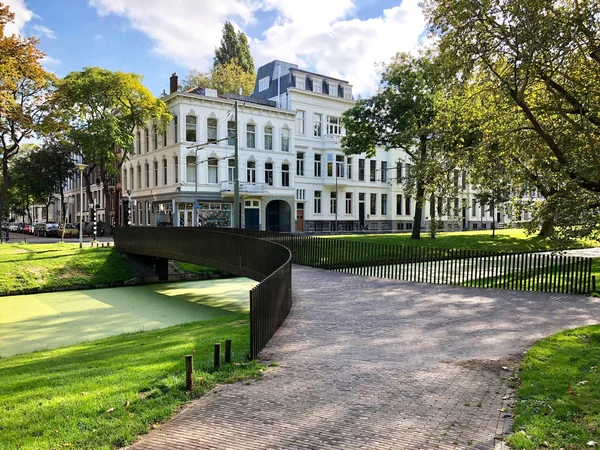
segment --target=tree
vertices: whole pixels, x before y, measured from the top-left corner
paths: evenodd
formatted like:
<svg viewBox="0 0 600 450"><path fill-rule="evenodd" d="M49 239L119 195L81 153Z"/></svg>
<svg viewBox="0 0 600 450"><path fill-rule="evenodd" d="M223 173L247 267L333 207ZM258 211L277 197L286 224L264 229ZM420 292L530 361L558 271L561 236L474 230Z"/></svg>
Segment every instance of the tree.
<svg viewBox="0 0 600 450"><path fill-rule="evenodd" d="M233 62L235 59L244 72L254 75L255 68L253 59L251 55L248 41L246 35L240 31L236 34L234 27L228 20L224 25L222 34L221 45L219 48L215 48L215 55L213 67L215 69L222 65Z"/></svg>
<svg viewBox="0 0 600 450"><path fill-rule="evenodd" d="M238 93L241 86L243 95L250 95L253 91L256 77L254 73L245 72L235 58L229 61L212 68L209 72L203 73L193 69L184 80L182 86L183 90L187 90L200 87L216 89L219 93Z"/></svg>
<svg viewBox="0 0 600 450"><path fill-rule="evenodd" d="M400 52L383 71L380 93L368 99L360 100L343 114L342 121L347 133L342 139L342 147L347 154L360 154L364 152L369 156L374 156L378 146L387 149L401 149L410 157L411 169L405 178L405 190L414 195L416 203L412 233L412 239L420 239L422 212L425 201L429 197L432 202L432 210L435 216L435 197L439 190L448 193L451 183L447 175L455 167L449 151L456 143L450 144L441 140L435 126L437 110L437 101L436 97L440 83L434 61L428 54L416 57ZM432 237L435 237L435 217L433 231Z"/></svg>
<svg viewBox="0 0 600 450"><path fill-rule="evenodd" d="M91 199L90 184L97 181L102 182L106 208L105 217L109 218L109 186L114 185L123 164L133 150L133 132L136 127L145 127L151 120L159 132L163 131L171 119L171 115L163 101L155 98L141 82L142 76L132 73L115 72L95 67L89 67L77 72L72 72L59 82L55 100L58 107L70 124L70 135L83 159L89 166L85 173L87 180L87 194ZM99 180L90 180L94 168L98 168Z"/></svg>
<svg viewBox="0 0 600 450"><path fill-rule="evenodd" d="M545 206L537 210L537 224L545 224L546 232L552 231L554 223L573 234L597 232L600 224L600 123L600 68L588 55L597 45L600 27L597 16L600 5L597 0L492 0L483 2L472 0L425 0L424 4L432 35L438 37L440 57L448 71L465 90L458 95L481 112L482 149L498 149L495 159L502 159L512 183L536 185L546 197ZM497 114L485 114L488 107ZM484 161L489 154L473 161Z"/></svg>
<svg viewBox="0 0 600 450"><path fill-rule="evenodd" d="M8 7L0 3L0 153L2 160L0 195L0 217L3 217L3 210L8 190L13 180L13 173L10 162L17 156L23 140L41 132L50 126L49 113L51 90L54 77L43 69L39 61L45 56L37 47L39 40L32 38L25 39L15 35L5 37L5 28L8 23L14 20L14 15L10 12Z"/></svg>

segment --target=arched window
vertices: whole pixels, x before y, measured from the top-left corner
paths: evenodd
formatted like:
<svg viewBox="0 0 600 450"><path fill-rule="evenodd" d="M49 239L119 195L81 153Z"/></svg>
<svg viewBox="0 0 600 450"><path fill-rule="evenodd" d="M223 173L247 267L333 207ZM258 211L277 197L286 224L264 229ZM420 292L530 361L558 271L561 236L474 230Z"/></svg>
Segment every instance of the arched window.
<svg viewBox="0 0 600 450"><path fill-rule="evenodd" d="M147 161L145 164L145 186L146 188L150 187L150 173L149 164Z"/></svg>
<svg viewBox="0 0 600 450"><path fill-rule="evenodd" d="M269 162L265 163L265 183L270 186L273 186L273 163Z"/></svg>
<svg viewBox="0 0 600 450"><path fill-rule="evenodd" d="M176 156L174 156L173 160L174 178L174 183L179 183L179 172L178 157Z"/></svg>
<svg viewBox="0 0 600 450"><path fill-rule="evenodd" d="M284 128L283 130L282 128L281 141L281 150L285 152L289 152L290 151L289 144L289 129Z"/></svg>
<svg viewBox="0 0 600 450"><path fill-rule="evenodd" d="M163 168L163 185L167 185L167 160L165 159L162 160Z"/></svg>
<svg viewBox="0 0 600 450"><path fill-rule="evenodd" d="M218 123L216 118L208 118L207 121L207 142L210 143L216 143L218 139Z"/></svg>
<svg viewBox="0 0 600 450"><path fill-rule="evenodd" d="M153 148L155 151L158 147L158 129L157 125L153 125Z"/></svg>
<svg viewBox="0 0 600 450"><path fill-rule="evenodd" d="M159 178L159 168L158 161L154 160L156 161L153 161L154 182L154 187L158 186Z"/></svg>
<svg viewBox="0 0 600 450"><path fill-rule="evenodd" d="M273 127L271 126L265 126L264 131L264 146L265 150L273 150Z"/></svg>
<svg viewBox="0 0 600 450"><path fill-rule="evenodd" d="M250 148L256 148L256 136L255 138L256 132L256 126L253 124L247 124L247 147Z"/></svg>
<svg viewBox="0 0 600 450"><path fill-rule="evenodd" d="M137 154L141 154L141 132L139 131L137 131L136 138L136 146Z"/></svg>
<svg viewBox="0 0 600 450"><path fill-rule="evenodd" d="M195 156L186 156L186 181L189 182L195 182L196 180L196 160Z"/></svg>
<svg viewBox="0 0 600 450"><path fill-rule="evenodd" d="M282 164L282 186L285 187L289 187L290 185L290 173L289 164Z"/></svg>
<svg viewBox="0 0 600 450"><path fill-rule="evenodd" d="M256 183L256 165L255 161L248 161L247 164L247 182L252 183Z"/></svg>
<svg viewBox="0 0 600 450"><path fill-rule="evenodd" d="M208 182L211 183L218 183L218 159L213 157L212 157L208 159Z"/></svg>
<svg viewBox="0 0 600 450"><path fill-rule="evenodd" d="M128 169L126 168L124 168L123 173L123 190L126 191L128 190L128 184L127 173Z"/></svg>
<svg viewBox="0 0 600 450"><path fill-rule="evenodd" d="M145 134L144 132L145 142L145 151L146 153L149 152L149 140L150 142L149 132L148 128L145 128Z"/></svg>
<svg viewBox="0 0 600 450"><path fill-rule="evenodd" d="M191 116L189 115L187 116L186 117L186 141L191 142L196 142L197 132L196 134L197 124L197 120L195 116Z"/></svg>

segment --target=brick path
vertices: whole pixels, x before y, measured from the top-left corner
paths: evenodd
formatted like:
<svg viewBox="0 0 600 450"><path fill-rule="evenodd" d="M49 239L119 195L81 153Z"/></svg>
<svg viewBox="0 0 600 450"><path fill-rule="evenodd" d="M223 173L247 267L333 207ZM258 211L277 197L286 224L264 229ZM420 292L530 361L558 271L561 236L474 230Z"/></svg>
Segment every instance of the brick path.
<svg viewBox="0 0 600 450"><path fill-rule="evenodd" d="M571 296L418 284L348 275L294 266L294 307L288 319L261 355L278 362L280 367L269 369L263 379L250 385L240 384L222 386L188 406L172 420L140 439L131 449L479 449L502 448L501 441L493 438L507 431L508 420L502 410L510 403L508 382L511 372L501 368L511 366L535 340L566 328L595 323L600 315L600 299Z"/></svg>

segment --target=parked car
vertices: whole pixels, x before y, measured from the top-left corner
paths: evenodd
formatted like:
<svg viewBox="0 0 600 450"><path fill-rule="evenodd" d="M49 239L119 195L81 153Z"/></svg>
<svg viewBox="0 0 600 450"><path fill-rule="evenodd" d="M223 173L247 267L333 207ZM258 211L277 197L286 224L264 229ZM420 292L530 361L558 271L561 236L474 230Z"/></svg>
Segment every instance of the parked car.
<svg viewBox="0 0 600 450"><path fill-rule="evenodd" d="M58 224L56 223L40 223L35 226L34 231L34 235L44 237L57 236Z"/></svg>
<svg viewBox="0 0 600 450"><path fill-rule="evenodd" d="M18 223L16 222L10 222L8 226L8 230L11 232L17 232L18 228Z"/></svg>
<svg viewBox="0 0 600 450"><path fill-rule="evenodd" d="M33 225L31 224L24 224L23 227L23 233L30 233Z"/></svg>
<svg viewBox="0 0 600 450"><path fill-rule="evenodd" d="M100 221L99 220L96 224L97 236L104 236L105 232L105 226L104 222ZM85 224L84 229L84 234L87 235L93 235L94 227L94 222L89 222Z"/></svg>
<svg viewBox="0 0 600 450"><path fill-rule="evenodd" d="M23 222L19 222L17 225L17 232L22 233L24 232L24 228L25 224Z"/></svg>
<svg viewBox="0 0 600 450"><path fill-rule="evenodd" d="M39 224L39 222L33 222L31 225L29 232L30 234L34 234L35 226Z"/></svg>
<svg viewBox="0 0 600 450"><path fill-rule="evenodd" d="M79 230L74 224L68 223L63 226L64 225L60 225L57 230L57 236L59 237L63 237L63 233L64 231L64 236L65 238L74 237L78 237L79 233Z"/></svg>

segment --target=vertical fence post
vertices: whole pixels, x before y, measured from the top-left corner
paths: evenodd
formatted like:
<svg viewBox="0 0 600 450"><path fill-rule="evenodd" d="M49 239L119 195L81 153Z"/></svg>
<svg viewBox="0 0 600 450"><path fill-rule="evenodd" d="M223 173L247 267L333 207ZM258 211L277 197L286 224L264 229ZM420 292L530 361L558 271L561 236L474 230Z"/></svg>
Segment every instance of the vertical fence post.
<svg viewBox="0 0 600 450"><path fill-rule="evenodd" d="M221 344L219 343L215 343L214 348L214 367L216 370L220 369L221 365Z"/></svg>
<svg viewBox="0 0 600 450"><path fill-rule="evenodd" d="M186 355L185 357L186 371L186 390L189 391L193 388L193 355Z"/></svg>

